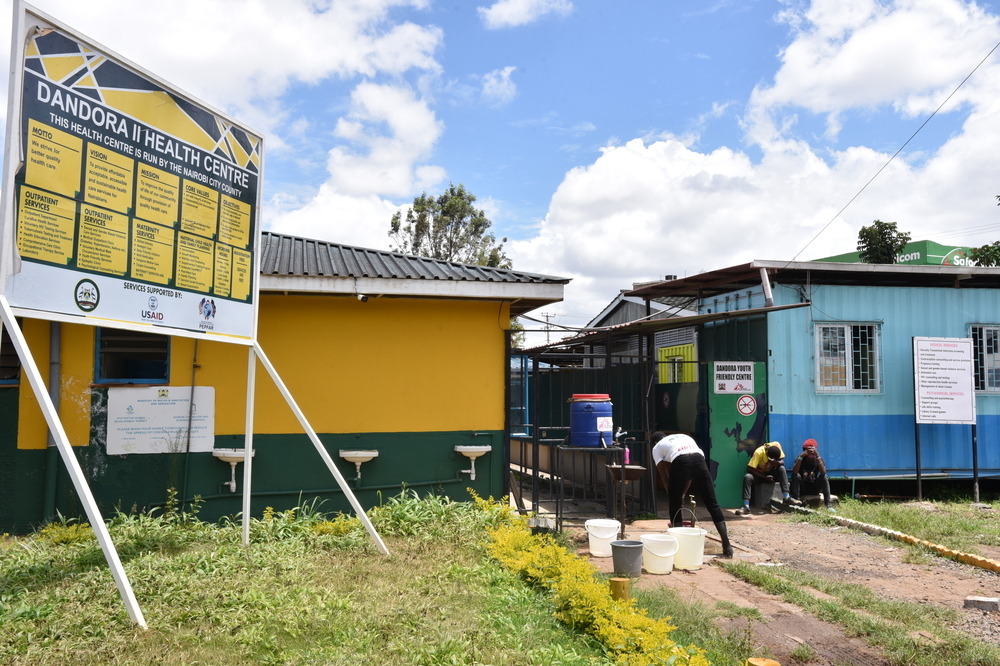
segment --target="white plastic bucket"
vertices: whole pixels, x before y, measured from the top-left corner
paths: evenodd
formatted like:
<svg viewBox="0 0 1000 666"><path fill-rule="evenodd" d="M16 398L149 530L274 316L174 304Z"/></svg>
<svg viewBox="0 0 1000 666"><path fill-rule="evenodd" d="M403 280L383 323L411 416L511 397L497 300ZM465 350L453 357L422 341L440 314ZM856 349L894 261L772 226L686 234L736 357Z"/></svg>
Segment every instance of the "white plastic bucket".
<svg viewBox="0 0 1000 666"><path fill-rule="evenodd" d="M670 574L673 568L674 556L678 549L678 541L676 537L668 534L644 534L639 537L643 544L643 566L649 574Z"/></svg>
<svg viewBox="0 0 1000 666"><path fill-rule="evenodd" d="M667 530L668 534L677 538L678 546L673 563L674 569L695 570L700 569L703 563L704 548L707 531L701 528L689 527L672 527Z"/></svg>
<svg viewBox="0 0 1000 666"><path fill-rule="evenodd" d="M618 520L610 519L590 519L585 522L585 527L588 533L590 555L593 557L612 557L611 541L616 540L620 528L620 524Z"/></svg>

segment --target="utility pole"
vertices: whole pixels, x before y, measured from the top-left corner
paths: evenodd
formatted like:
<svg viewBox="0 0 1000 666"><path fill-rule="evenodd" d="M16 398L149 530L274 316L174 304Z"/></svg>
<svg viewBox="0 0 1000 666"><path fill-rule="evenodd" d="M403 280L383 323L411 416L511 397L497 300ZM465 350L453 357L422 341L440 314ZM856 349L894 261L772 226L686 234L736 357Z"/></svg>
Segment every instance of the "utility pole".
<svg viewBox="0 0 1000 666"><path fill-rule="evenodd" d="M546 345L550 344L550 334L551 328L550 324L551 320L555 315L552 313L545 312L540 315L546 320Z"/></svg>

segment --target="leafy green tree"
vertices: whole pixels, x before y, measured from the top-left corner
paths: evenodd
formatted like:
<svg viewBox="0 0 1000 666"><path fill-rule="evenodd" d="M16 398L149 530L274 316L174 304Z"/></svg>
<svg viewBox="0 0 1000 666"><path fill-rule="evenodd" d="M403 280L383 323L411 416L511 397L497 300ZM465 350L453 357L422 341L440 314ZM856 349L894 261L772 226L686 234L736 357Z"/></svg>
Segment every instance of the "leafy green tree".
<svg viewBox="0 0 1000 666"><path fill-rule="evenodd" d="M971 249L970 254L971 259L979 266L984 267L991 267L1000 266L1000 241L993 241L995 242Z"/></svg>
<svg viewBox="0 0 1000 666"><path fill-rule="evenodd" d="M388 234L392 240L391 249L402 253L442 260L511 270L513 264L503 251L504 238L498 243L490 229L492 224L483 210L475 207L476 196L460 185L449 184L445 192L435 198L425 192L415 198L404 219L398 210L392 217ZM513 331L512 346L521 347L524 343L524 328L515 316L509 323Z"/></svg>
<svg viewBox="0 0 1000 666"><path fill-rule="evenodd" d="M896 262L896 257L911 240L910 234L898 231L896 222L885 222L877 219L869 226L863 226L859 232L857 247L862 262L874 264L892 264Z"/></svg>
<svg viewBox="0 0 1000 666"><path fill-rule="evenodd" d="M512 268L512 263L504 252L503 245L508 239L504 238L498 243L490 228L492 224L483 210L475 207L476 197L461 185L451 185L438 197L429 196L426 192L415 198L404 219L399 211L392 216L389 234L393 251L441 260L500 268Z"/></svg>

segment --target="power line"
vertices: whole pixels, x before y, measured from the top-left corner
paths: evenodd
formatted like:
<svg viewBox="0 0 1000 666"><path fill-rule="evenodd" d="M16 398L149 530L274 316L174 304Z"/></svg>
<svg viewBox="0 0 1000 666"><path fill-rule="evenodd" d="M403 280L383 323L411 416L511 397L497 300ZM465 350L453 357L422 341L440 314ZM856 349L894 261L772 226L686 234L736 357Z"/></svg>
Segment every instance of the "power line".
<svg viewBox="0 0 1000 666"><path fill-rule="evenodd" d="M907 140L865 184L830 220L823 228L812 237L809 241L788 263L792 263L844 212L881 173L943 107L1000 46L999 41L990 51L947 97Z"/></svg>

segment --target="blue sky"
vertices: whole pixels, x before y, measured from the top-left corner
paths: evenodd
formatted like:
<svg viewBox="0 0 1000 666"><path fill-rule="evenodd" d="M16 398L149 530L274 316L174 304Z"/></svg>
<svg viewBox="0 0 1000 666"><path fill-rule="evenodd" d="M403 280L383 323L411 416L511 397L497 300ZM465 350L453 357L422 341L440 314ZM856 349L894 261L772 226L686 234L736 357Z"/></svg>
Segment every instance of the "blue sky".
<svg viewBox="0 0 1000 666"><path fill-rule="evenodd" d="M993 56L852 206L830 226L826 224L1000 40L997 4L942 0L735 0L726 1L450 0L146 0L37 0L36 6L192 94L246 122L267 137L263 224L271 230L369 247L389 248L388 220L417 194L463 182L488 212L518 269L573 278L564 303L547 308L561 324L582 325L622 289L669 273L683 275L758 259L808 259L853 250L859 228L877 218L896 222L916 238L976 246L1000 238L1000 130L1000 50Z"/></svg>

